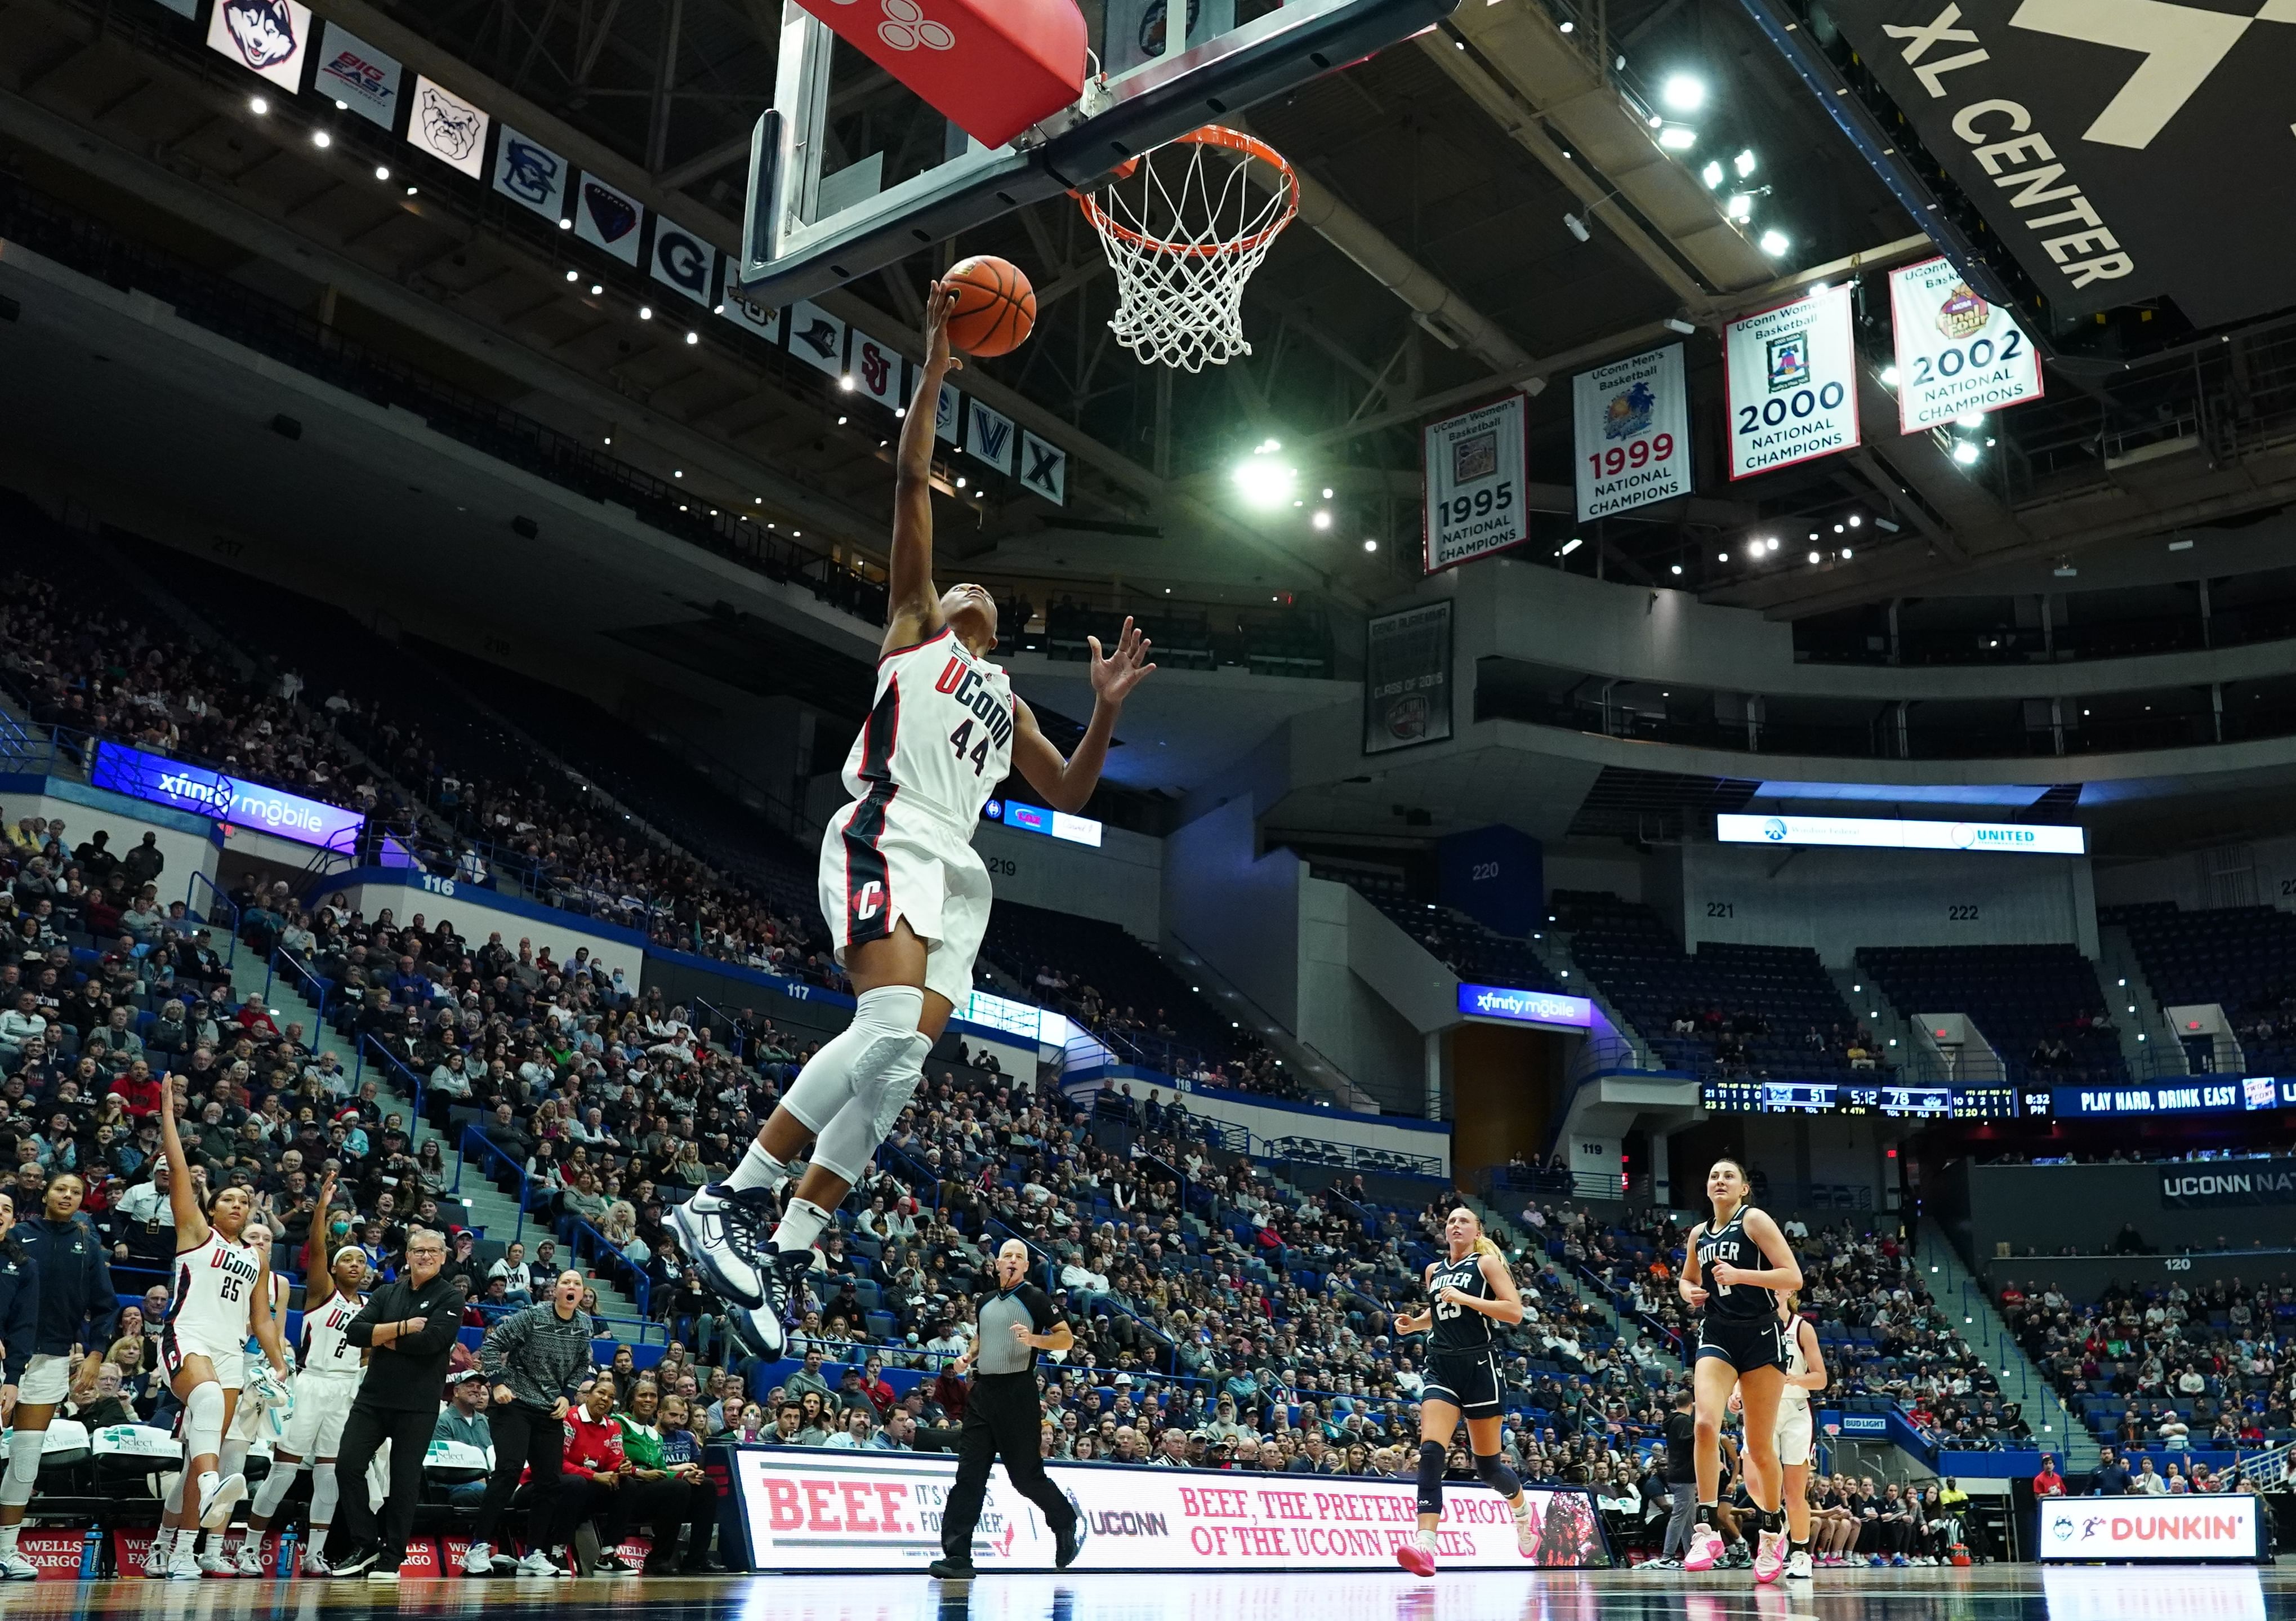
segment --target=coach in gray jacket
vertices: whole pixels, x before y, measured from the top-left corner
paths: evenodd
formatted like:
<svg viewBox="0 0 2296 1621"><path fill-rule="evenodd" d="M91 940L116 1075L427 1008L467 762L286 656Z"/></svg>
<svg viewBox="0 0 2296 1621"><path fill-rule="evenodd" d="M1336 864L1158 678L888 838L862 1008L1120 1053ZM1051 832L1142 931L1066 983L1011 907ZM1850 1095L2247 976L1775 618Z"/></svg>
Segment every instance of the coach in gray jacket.
<svg viewBox="0 0 2296 1621"><path fill-rule="evenodd" d="M593 1323L578 1307L586 1280L579 1271L570 1270L559 1273L547 1300L499 1321L487 1334L478 1352L478 1363L492 1385L491 1428L496 1461L463 1562L466 1574L482 1576L491 1572L494 1529L525 1468L531 1468L530 1524L544 1524L559 1484L565 1440L563 1425L576 1383L591 1365ZM522 1569L539 1576L565 1575L538 1546L522 1560Z"/></svg>

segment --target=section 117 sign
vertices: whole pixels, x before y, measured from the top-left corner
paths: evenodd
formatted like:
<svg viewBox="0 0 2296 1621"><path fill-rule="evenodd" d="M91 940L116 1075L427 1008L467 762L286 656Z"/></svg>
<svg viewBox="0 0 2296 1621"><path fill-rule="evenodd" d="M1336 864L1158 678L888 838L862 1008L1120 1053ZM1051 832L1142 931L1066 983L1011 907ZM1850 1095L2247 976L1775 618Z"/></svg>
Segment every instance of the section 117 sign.
<svg viewBox="0 0 2296 1621"><path fill-rule="evenodd" d="M1744 318L1726 327L1726 376L1730 417L1730 476L1734 481L1857 447L1860 441L1850 287L1844 284Z"/></svg>
<svg viewBox="0 0 2296 1621"><path fill-rule="evenodd" d="M1529 536L1525 506L1526 397L1519 392L1427 427L1423 437L1425 569L1430 573L1519 544Z"/></svg>
<svg viewBox="0 0 2296 1621"><path fill-rule="evenodd" d="M1691 493L1693 483L1688 438L1682 346L1677 344L1632 357L1576 376L1573 381L1577 515L1582 522Z"/></svg>

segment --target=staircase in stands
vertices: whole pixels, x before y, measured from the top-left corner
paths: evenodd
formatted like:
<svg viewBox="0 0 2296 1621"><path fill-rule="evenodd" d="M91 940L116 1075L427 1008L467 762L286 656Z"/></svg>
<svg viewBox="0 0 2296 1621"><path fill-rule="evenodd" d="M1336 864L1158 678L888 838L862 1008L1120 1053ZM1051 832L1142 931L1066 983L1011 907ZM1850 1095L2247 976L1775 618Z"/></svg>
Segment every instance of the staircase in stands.
<svg viewBox="0 0 2296 1621"><path fill-rule="evenodd" d="M2042 1450L2062 1453L2068 1473L2087 1473L2095 1467L2102 1451L2084 1422L2066 1408L2053 1387L2012 1336L1983 1282L1972 1272L1939 1225L1924 1218L1916 1230L1914 1258L1917 1270L1942 1312L1964 1318L1956 1331L1992 1367L2005 1401L2017 1403Z"/></svg>

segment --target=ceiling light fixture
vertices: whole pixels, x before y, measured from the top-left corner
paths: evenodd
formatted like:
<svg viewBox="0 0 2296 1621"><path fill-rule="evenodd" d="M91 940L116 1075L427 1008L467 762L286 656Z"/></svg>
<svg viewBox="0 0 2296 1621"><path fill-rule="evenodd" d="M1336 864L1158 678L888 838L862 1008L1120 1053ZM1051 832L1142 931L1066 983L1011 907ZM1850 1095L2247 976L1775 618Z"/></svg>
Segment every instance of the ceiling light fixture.
<svg viewBox="0 0 2296 1621"><path fill-rule="evenodd" d="M258 116L266 115L269 111L269 103L265 96L256 95L250 98L249 103L250 111Z"/></svg>
<svg viewBox="0 0 2296 1621"><path fill-rule="evenodd" d="M313 145L323 150L331 146L332 138L331 133L324 129L313 131L312 138Z"/></svg>
<svg viewBox="0 0 2296 1621"><path fill-rule="evenodd" d="M1702 180L1710 190L1718 189L1726 177L1724 168L1718 160L1709 160L1700 171Z"/></svg>
<svg viewBox="0 0 2296 1621"><path fill-rule="evenodd" d="M1702 80L1689 73L1677 73L1666 78L1660 97L1667 108L1677 113L1694 113L1702 107L1707 98L1707 87Z"/></svg>
<svg viewBox="0 0 2296 1621"><path fill-rule="evenodd" d="M1773 258L1782 257L1791 250L1792 241L1784 233L1774 228L1766 231L1759 239L1759 245L1764 253Z"/></svg>

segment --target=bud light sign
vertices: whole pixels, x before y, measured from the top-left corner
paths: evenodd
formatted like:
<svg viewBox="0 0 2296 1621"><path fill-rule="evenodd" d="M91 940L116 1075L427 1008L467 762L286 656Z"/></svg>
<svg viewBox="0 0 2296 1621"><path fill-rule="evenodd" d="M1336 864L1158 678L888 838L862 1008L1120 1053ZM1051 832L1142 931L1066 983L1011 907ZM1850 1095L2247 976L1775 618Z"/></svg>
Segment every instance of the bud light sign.
<svg viewBox="0 0 2296 1621"><path fill-rule="evenodd" d="M308 799L270 786L250 782L115 744L99 742L90 778L93 786L307 843L345 850L356 836L365 819L361 812Z"/></svg>

